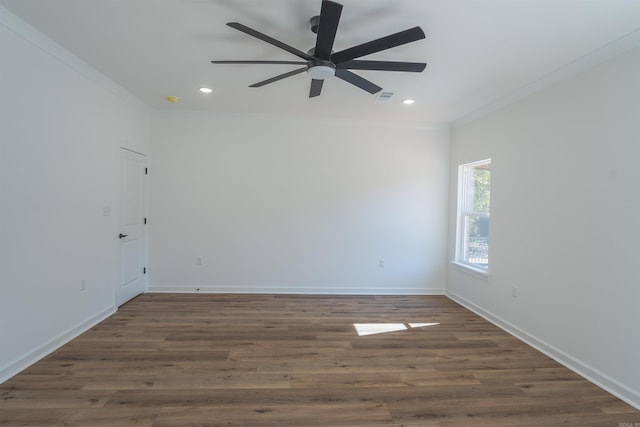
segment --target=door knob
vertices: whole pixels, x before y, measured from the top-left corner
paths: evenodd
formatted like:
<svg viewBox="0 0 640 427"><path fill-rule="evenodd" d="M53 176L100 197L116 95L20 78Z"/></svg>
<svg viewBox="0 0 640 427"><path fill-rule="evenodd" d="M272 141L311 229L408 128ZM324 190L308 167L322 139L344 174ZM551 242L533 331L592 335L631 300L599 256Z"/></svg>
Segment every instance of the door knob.
<svg viewBox="0 0 640 427"><path fill-rule="evenodd" d="M119 236L120 240L121 239L128 236L128 235L120 233Z"/></svg>

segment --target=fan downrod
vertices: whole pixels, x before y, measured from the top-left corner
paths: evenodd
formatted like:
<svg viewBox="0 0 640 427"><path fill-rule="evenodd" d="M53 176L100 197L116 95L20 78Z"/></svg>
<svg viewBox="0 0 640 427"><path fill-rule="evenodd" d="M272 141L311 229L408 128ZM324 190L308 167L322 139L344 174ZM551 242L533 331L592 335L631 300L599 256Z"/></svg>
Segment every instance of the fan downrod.
<svg viewBox="0 0 640 427"><path fill-rule="evenodd" d="M317 34L318 30L319 23L320 19L320 15L316 15L312 17L311 17L309 21L311 31L315 34Z"/></svg>

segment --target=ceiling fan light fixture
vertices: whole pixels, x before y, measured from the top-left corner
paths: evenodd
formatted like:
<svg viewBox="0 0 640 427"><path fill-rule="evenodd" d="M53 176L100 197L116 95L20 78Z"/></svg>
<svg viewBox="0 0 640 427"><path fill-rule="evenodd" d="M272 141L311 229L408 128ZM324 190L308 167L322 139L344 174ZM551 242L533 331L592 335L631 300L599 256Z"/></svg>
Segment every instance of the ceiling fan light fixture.
<svg viewBox="0 0 640 427"><path fill-rule="evenodd" d="M213 92L214 91L210 88L206 87L202 87L198 89L200 90L199 91L205 94L209 94Z"/></svg>
<svg viewBox="0 0 640 427"><path fill-rule="evenodd" d="M331 66L327 65L316 65L308 68L307 72L313 79L318 80L324 80L329 78L335 75L335 68Z"/></svg>

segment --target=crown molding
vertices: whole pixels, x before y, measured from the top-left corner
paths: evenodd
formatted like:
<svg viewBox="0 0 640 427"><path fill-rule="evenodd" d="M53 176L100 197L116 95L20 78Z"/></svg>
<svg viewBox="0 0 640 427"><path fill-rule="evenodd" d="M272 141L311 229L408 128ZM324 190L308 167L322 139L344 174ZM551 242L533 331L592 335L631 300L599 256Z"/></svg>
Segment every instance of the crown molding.
<svg viewBox="0 0 640 427"><path fill-rule="evenodd" d="M113 94L123 101L144 112L150 113L150 107L125 89L60 45L8 10L4 7L0 5L0 25L32 45L64 64L68 67L109 92Z"/></svg>
<svg viewBox="0 0 640 427"><path fill-rule="evenodd" d="M640 28L638 28L566 64L543 76L506 95L496 99L482 107L452 121L451 128L456 129L475 121L493 112L508 106L526 97L605 62L630 50L640 46Z"/></svg>

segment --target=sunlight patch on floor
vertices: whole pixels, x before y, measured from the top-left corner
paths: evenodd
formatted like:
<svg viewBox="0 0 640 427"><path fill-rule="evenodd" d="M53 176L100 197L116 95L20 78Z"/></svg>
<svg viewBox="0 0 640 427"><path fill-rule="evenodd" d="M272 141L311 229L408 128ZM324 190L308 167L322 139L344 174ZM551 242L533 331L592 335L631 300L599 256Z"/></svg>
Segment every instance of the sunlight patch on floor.
<svg viewBox="0 0 640 427"><path fill-rule="evenodd" d="M419 328L423 327L434 326L439 325L439 323L409 323L408 325L412 328Z"/></svg>
<svg viewBox="0 0 640 427"><path fill-rule="evenodd" d="M384 333L401 331L413 328L417 328L440 325L437 323L369 323L353 323L354 327L359 336L364 336Z"/></svg>

